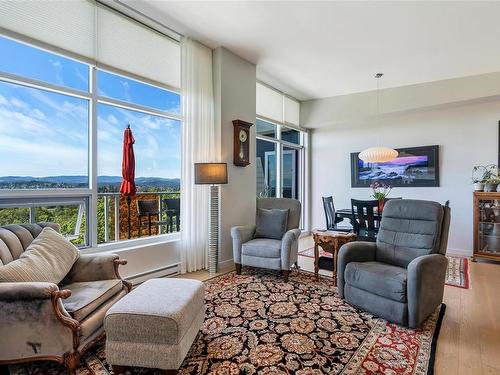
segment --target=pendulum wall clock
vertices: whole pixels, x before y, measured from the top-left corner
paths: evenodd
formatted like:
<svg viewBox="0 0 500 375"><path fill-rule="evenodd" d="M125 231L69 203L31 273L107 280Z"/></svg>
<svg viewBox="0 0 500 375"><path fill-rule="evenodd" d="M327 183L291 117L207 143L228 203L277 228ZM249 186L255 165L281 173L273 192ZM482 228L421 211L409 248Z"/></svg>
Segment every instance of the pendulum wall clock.
<svg viewBox="0 0 500 375"><path fill-rule="evenodd" d="M254 124L240 120L233 120L234 134L234 151L233 161L234 165L239 166L246 166L250 164L249 146L250 138L250 127Z"/></svg>

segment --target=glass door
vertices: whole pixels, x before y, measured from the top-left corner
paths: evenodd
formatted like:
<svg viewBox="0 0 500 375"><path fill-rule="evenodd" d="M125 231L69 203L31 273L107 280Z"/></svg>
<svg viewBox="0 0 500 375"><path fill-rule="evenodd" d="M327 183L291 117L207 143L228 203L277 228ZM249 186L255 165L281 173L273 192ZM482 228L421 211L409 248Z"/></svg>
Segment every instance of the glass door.
<svg viewBox="0 0 500 375"><path fill-rule="evenodd" d="M500 256L500 199L480 199L477 205L478 223L478 245L477 252L492 255L496 255Z"/></svg>

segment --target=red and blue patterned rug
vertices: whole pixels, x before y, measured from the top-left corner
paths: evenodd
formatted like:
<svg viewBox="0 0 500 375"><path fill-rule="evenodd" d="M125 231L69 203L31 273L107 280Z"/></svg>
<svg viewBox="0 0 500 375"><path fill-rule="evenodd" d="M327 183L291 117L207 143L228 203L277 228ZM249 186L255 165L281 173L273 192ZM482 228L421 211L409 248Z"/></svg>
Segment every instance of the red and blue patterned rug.
<svg viewBox="0 0 500 375"><path fill-rule="evenodd" d="M276 272L250 269L245 269L241 276L232 272L207 281L205 301L207 308L206 319L178 374L207 374L222 375L253 374L260 375L381 374L407 374L424 375L432 374L436 342L445 309L444 304L432 314L420 329L409 329L401 327L358 310L337 297L331 278L322 276L317 282L312 273L292 271L288 284ZM111 375L112 371L105 358L105 348L102 344L85 354L77 373L81 375ZM10 375L61 375L66 372L62 366L45 362L9 366ZM135 369L132 374L155 374L155 370Z"/></svg>

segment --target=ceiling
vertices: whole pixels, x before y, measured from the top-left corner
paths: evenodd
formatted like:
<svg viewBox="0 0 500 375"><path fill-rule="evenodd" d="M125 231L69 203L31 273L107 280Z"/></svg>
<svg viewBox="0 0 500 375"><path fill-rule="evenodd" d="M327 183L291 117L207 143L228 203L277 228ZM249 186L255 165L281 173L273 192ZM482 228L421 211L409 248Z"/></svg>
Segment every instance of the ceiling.
<svg viewBox="0 0 500 375"><path fill-rule="evenodd" d="M491 72L500 71L500 2L483 2L479 1L459 2L450 1L434 2L403 1L397 2L357 1L345 2L303 1L175 1L121 0L129 5L182 33L190 36L213 48L223 46L257 65L257 78L301 100L341 95L372 90L376 88L375 72L386 73L380 82L381 88L394 87Z"/></svg>

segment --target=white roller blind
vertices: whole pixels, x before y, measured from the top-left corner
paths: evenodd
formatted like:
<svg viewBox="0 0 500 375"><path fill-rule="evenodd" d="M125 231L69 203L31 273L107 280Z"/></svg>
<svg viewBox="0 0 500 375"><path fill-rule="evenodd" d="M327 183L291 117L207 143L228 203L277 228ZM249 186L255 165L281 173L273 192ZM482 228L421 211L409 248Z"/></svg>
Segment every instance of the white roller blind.
<svg viewBox="0 0 500 375"><path fill-rule="evenodd" d="M287 123L299 126L300 124L300 103L297 101L285 96L284 101L285 123Z"/></svg>
<svg viewBox="0 0 500 375"><path fill-rule="evenodd" d="M111 67L176 88L180 88L180 48L179 43L132 20L91 0L54 0L50 1L34 0L0 0L0 27L15 36L27 37L28 41L41 42L42 46L56 47L62 53L69 52L70 55L84 58L88 62Z"/></svg>
<svg viewBox="0 0 500 375"><path fill-rule="evenodd" d="M283 113L283 95L280 93L264 85L257 83L256 90L256 107L257 115L282 123L284 118Z"/></svg>
<svg viewBox="0 0 500 375"><path fill-rule="evenodd" d="M94 60L95 53L94 49L95 39L95 4L84 0L62 1L28 1L0 0L0 27L5 29L50 45L79 55Z"/></svg>
<svg viewBox="0 0 500 375"><path fill-rule="evenodd" d="M175 87L180 87L180 47L178 43L146 27L128 19L110 10L98 6L98 30L97 57L98 63L110 66Z"/></svg>

